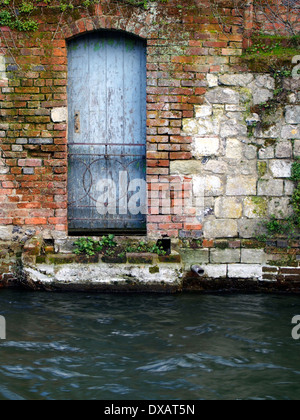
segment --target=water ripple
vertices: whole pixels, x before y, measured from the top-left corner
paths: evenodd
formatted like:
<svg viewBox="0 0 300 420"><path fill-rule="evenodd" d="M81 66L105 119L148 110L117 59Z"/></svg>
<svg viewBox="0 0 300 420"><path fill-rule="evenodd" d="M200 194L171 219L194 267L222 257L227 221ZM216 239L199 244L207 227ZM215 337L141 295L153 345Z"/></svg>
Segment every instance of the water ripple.
<svg viewBox="0 0 300 420"><path fill-rule="evenodd" d="M24 342L9 341L1 343L0 348L1 350L1 347L5 348L9 348L20 349L26 351L45 351L50 350L62 352L81 352L81 348L72 347L56 342L49 343L37 342Z"/></svg>
<svg viewBox="0 0 300 420"><path fill-rule="evenodd" d="M7 322L7 341L0 342L0 400L57 399L144 399L148 400L253 399L298 399L300 390L299 381L299 357L300 343L291 339L291 318L300 312L300 297L256 295L191 295L169 296L137 295L106 295L25 293L9 291L0 291L0 315L5 314Z"/></svg>

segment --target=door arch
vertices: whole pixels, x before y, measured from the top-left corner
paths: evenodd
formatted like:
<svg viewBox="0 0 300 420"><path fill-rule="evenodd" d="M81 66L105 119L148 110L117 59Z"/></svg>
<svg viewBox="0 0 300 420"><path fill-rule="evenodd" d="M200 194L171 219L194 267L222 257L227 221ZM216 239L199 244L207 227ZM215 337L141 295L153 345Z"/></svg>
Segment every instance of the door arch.
<svg viewBox="0 0 300 420"><path fill-rule="evenodd" d="M68 42L68 111L69 115L68 136L68 219L70 234L113 232L137 233L146 231L146 78L146 42L140 38L113 31L102 31L86 35Z"/></svg>

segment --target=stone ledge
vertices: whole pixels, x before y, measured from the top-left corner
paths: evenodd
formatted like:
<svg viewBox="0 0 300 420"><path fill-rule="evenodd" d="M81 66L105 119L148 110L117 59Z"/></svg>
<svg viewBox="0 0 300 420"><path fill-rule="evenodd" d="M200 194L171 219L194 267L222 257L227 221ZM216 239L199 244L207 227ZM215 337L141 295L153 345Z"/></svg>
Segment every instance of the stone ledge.
<svg viewBox="0 0 300 420"><path fill-rule="evenodd" d="M23 283L34 289L88 291L103 291L112 292L137 291L141 292L146 291L170 293L180 291L181 287L182 269L181 264L175 264L159 266L148 266L150 267L124 264L101 264L74 264L58 265L54 266L45 264L24 268L24 275L26 279Z"/></svg>
<svg viewBox="0 0 300 420"><path fill-rule="evenodd" d="M253 279L262 280L262 265L256 264L229 264L228 267L228 278L237 279Z"/></svg>

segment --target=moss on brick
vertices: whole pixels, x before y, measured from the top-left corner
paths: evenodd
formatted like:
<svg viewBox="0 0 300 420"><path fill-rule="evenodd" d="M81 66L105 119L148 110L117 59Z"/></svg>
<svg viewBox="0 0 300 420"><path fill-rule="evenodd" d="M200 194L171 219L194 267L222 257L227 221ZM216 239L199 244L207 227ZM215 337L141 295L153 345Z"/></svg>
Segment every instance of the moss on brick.
<svg viewBox="0 0 300 420"><path fill-rule="evenodd" d="M102 262L112 264L126 264L127 260L126 256L124 255L115 255L111 256L107 255L104 255L102 258Z"/></svg>
<svg viewBox="0 0 300 420"><path fill-rule="evenodd" d="M98 263L99 259L98 255L93 256L89 256L72 254L66 254L68 255L60 254L56 254L58 255L54 255L48 256L47 261L49 263L54 265L75 264L73 263L81 264Z"/></svg>
<svg viewBox="0 0 300 420"><path fill-rule="evenodd" d="M181 263L181 257L178 253L178 255L172 254L174 255L160 256L159 257L159 262L162 263Z"/></svg>
<svg viewBox="0 0 300 420"><path fill-rule="evenodd" d="M141 264L139 265L148 264L153 264L153 255L151 254L146 254L130 253L132 254L127 254L127 260L129 264Z"/></svg>
<svg viewBox="0 0 300 420"><path fill-rule="evenodd" d="M216 240L215 243L215 248L219 249L224 250L229 248L229 242L227 241L222 241L224 240L220 241Z"/></svg>

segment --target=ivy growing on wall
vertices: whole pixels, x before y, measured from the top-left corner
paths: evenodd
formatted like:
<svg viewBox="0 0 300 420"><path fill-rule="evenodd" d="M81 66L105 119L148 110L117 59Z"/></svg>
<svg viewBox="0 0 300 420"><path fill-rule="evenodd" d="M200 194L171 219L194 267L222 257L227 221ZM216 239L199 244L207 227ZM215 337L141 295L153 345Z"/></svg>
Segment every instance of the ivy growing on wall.
<svg viewBox="0 0 300 420"><path fill-rule="evenodd" d="M294 192L292 196L290 203L294 212L288 217L279 219L276 215L272 215L269 220L264 220L260 225L261 229L267 232L265 235L258 234L257 239L263 242L267 240L276 238L280 237L284 237L290 240L295 239L299 239L300 229L300 159L298 156L293 164L291 171L292 174L290 180L294 182L295 186Z"/></svg>
<svg viewBox="0 0 300 420"><path fill-rule="evenodd" d="M38 23L34 16L37 14L40 9L41 2L38 0L0 0L0 26L6 26L14 30L23 31L33 31L38 29ZM61 13L65 14L74 12L76 10L88 9L97 4L101 3L101 0L86 0L82 1L72 0L43 0L47 8L57 10ZM149 7L149 3L157 1L157 0L115 0L113 1L147 9ZM158 0L161 3L165 3L169 0Z"/></svg>

